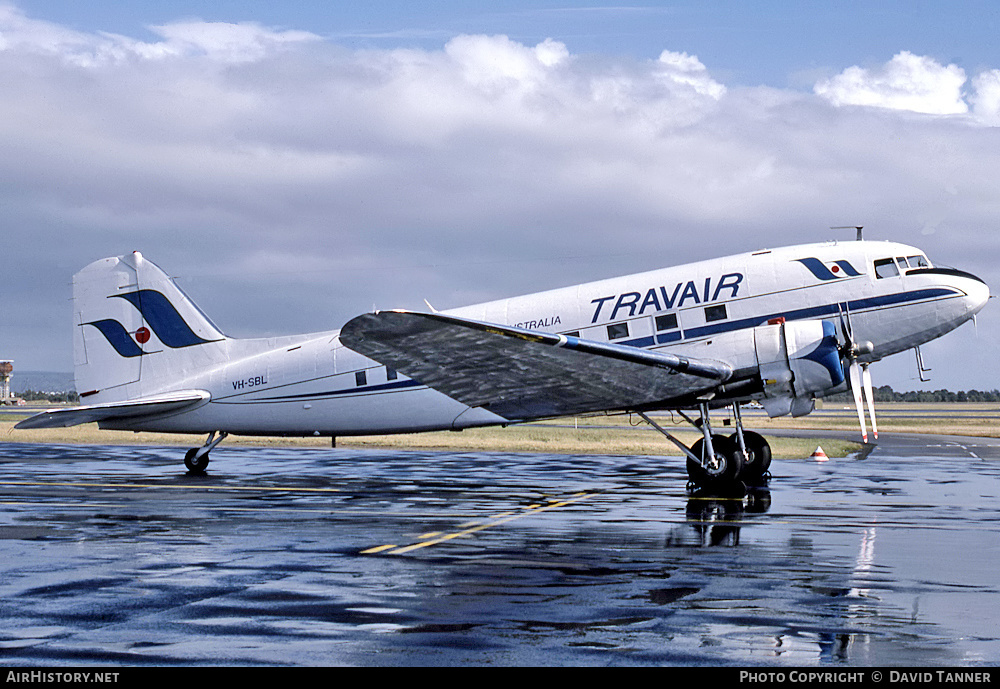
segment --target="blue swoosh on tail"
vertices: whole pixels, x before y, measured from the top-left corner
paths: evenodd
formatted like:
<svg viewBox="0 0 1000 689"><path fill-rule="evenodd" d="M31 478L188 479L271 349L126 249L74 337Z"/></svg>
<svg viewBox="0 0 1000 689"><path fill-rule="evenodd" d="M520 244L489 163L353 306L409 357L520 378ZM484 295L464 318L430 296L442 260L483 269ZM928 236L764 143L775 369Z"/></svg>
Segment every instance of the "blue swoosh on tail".
<svg viewBox="0 0 1000 689"><path fill-rule="evenodd" d="M158 291L146 289L112 296L127 299L142 315L144 319L162 342L167 346L173 348L180 348L203 344L211 341L197 336L165 295Z"/></svg>

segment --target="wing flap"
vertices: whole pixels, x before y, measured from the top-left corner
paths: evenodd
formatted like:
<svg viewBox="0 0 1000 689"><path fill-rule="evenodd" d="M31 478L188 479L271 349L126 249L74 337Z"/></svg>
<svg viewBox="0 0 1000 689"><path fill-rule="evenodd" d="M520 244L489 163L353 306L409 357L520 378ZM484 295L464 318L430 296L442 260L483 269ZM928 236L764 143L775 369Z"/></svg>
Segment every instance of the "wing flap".
<svg viewBox="0 0 1000 689"><path fill-rule="evenodd" d="M13 428L22 429L55 428L72 426L84 423L143 417L181 410L190 407L199 406L211 399L211 393L201 390L186 390L172 392L133 400L50 410L32 416L16 424Z"/></svg>
<svg viewBox="0 0 1000 689"><path fill-rule="evenodd" d="M430 314L406 311L386 311L359 316L346 324L340 334L341 342L353 350L390 367L471 407L483 407L512 421L599 411L642 407L713 388L730 377L733 370L724 363L698 360L626 346L481 322L437 313Z"/></svg>

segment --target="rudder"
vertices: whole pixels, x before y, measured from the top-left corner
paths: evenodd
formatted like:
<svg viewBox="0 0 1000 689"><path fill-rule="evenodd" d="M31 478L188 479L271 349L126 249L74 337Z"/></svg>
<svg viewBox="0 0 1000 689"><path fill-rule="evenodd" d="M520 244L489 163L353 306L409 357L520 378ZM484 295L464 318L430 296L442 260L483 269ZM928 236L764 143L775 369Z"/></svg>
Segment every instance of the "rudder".
<svg viewBox="0 0 1000 689"><path fill-rule="evenodd" d="M73 279L74 327L74 359L76 387L84 403L100 403L135 399L174 388L187 375L222 360L227 338L178 286L161 269L137 252L98 260L78 272Z"/></svg>

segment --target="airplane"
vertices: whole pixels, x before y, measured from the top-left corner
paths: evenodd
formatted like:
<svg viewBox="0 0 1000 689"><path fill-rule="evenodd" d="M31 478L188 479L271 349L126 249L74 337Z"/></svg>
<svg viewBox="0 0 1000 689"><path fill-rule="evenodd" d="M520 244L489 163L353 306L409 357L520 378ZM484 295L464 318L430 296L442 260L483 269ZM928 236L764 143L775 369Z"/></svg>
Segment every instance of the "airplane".
<svg viewBox="0 0 1000 689"><path fill-rule="evenodd" d="M20 422L16 428L61 427L96 421L104 429L209 434L202 446L188 450L184 462L190 474L205 473L210 453L227 435L312 436L346 436L464 429L603 412L636 414L674 443L685 456L690 483L703 486L767 480L771 449L762 435L743 428L740 404L760 403L770 417L810 414L817 398L852 389L864 442L868 442L863 398L877 439L870 364L905 350L918 348L973 318L989 300L989 286L969 272L934 266L920 249L898 243L861 239L855 241L833 241L757 251L443 311L384 310L358 315L337 331L243 340L226 336L165 272L137 252L92 262L73 277L73 330L75 378L82 406L45 411ZM702 434L689 448L648 415L665 410L676 412ZM713 431L709 411L727 408L736 421L730 437Z"/></svg>

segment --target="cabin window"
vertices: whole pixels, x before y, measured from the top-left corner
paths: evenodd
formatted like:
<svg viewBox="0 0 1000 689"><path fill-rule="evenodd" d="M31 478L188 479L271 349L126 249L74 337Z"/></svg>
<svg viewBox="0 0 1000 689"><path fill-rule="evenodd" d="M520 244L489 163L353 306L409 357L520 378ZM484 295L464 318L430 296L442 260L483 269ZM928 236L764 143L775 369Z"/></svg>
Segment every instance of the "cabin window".
<svg viewBox="0 0 1000 689"><path fill-rule="evenodd" d="M678 321L676 313L670 313L656 316L655 321L655 326L657 331L661 331L675 329L678 327Z"/></svg>
<svg viewBox="0 0 1000 689"><path fill-rule="evenodd" d="M898 276L899 272L896 266L895 261L891 258L886 259L882 259L874 261L875 274L878 279L894 277Z"/></svg>
<svg viewBox="0 0 1000 689"><path fill-rule="evenodd" d="M572 332L563 333L565 336L570 337L579 338L580 336L580 331L570 331Z"/></svg>
<svg viewBox="0 0 1000 689"><path fill-rule="evenodd" d="M395 369L387 367L386 370L386 381L395 381L398 377L397 371Z"/></svg>
<svg viewBox="0 0 1000 689"><path fill-rule="evenodd" d="M356 386L363 386L367 384L367 380L366 371L362 370L355 373L356 381Z"/></svg>
<svg viewBox="0 0 1000 689"><path fill-rule="evenodd" d="M705 308L705 314L706 322L712 322L727 319L727 313L726 306L723 304L710 306Z"/></svg>
<svg viewBox="0 0 1000 689"><path fill-rule="evenodd" d="M608 339L612 340L621 339L629 336L628 323L619 323L617 324L612 324L607 326Z"/></svg>

